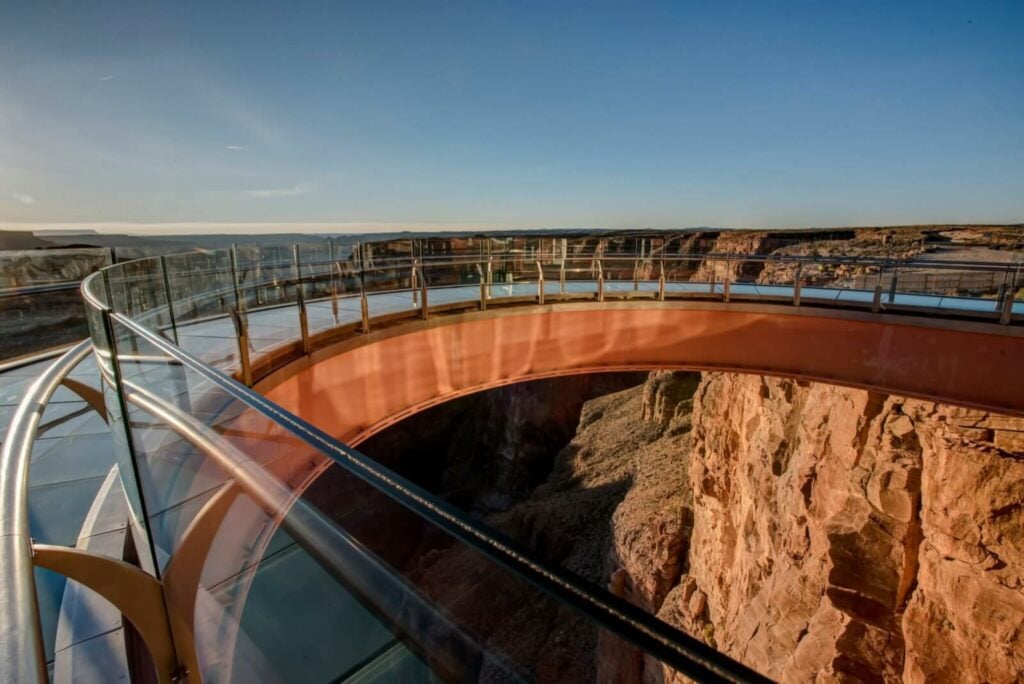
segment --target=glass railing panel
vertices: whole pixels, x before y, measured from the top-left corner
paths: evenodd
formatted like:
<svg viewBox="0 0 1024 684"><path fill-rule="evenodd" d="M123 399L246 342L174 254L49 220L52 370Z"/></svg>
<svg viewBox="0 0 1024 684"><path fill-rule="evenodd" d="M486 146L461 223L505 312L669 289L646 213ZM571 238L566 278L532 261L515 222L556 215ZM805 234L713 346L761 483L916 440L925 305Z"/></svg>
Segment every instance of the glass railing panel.
<svg viewBox="0 0 1024 684"><path fill-rule="evenodd" d="M298 293L298 285L293 281L288 281L276 289L274 297L277 303L244 312L240 315L244 320L248 335L248 343L250 356L254 361L263 355L284 344L300 339Z"/></svg>
<svg viewBox="0 0 1024 684"><path fill-rule="evenodd" d="M480 262L468 257L458 257L439 261L424 260L420 264L420 275L430 290L428 295L430 307L471 303L478 303L481 295L480 284L486 278L485 267Z"/></svg>
<svg viewBox="0 0 1024 684"><path fill-rule="evenodd" d="M339 292L325 297L306 302L307 317L309 329L311 335L344 326L348 329L359 324L361 320L361 297L358 292L348 293Z"/></svg>
<svg viewBox="0 0 1024 684"><path fill-rule="evenodd" d="M551 270L551 276L556 284L557 293L563 296L589 298L596 297L600 270L598 260L590 255L581 257L568 257L560 261L555 268Z"/></svg>
<svg viewBox="0 0 1024 684"><path fill-rule="evenodd" d="M371 318L414 312L420 309L420 284L412 260L370 267L365 265L361 273L362 283L367 295L368 312Z"/></svg>
<svg viewBox="0 0 1024 684"><path fill-rule="evenodd" d="M230 250L215 250L167 256L164 261L174 309L178 346L206 362L220 368L235 368L239 367L237 331L229 313L238 309L240 300L231 268Z"/></svg>
<svg viewBox="0 0 1024 684"><path fill-rule="evenodd" d="M391 240L380 240L369 242L365 242L360 245L362 264L364 268L373 268L387 265L393 262L399 261L410 263L415 256L413 242L410 238L399 238Z"/></svg>
<svg viewBox="0 0 1024 684"><path fill-rule="evenodd" d="M89 306L87 310L97 369L99 374L107 417L112 456L117 470L117 482L109 484L114 490L119 483L124 499L124 509L115 515L125 521L138 553L139 565L148 572L155 573L155 560L148 538L145 510L133 454L133 444L128 438L129 423L123 410L123 404L116 388L120 365L113 360L115 349L122 356L136 355L138 351L134 346L114 341L105 316L99 309Z"/></svg>
<svg viewBox="0 0 1024 684"><path fill-rule="evenodd" d="M912 307L937 313L967 311L997 315L1000 307L999 300L1007 291L1014 292L1015 274L1011 267L996 265L990 266L946 263L937 261L932 263L915 262L911 264L899 264L889 275L889 292L891 296L884 299L889 306L899 308Z"/></svg>
<svg viewBox="0 0 1024 684"><path fill-rule="evenodd" d="M727 254L710 256L700 269L699 275L708 282L708 289L716 295L725 296L725 286L728 281L730 299L739 299L772 302L789 302L793 300L795 282L800 266L796 261L756 256Z"/></svg>
<svg viewBox="0 0 1024 684"><path fill-rule="evenodd" d="M717 278L719 283L728 271L728 263L723 261L719 266L718 262L705 262L704 257L674 256L658 260L658 276L663 272L665 277L665 298L682 297L705 297L711 295L714 291L713 278Z"/></svg>
<svg viewBox="0 0 1024 684"><path fill-rule="evenodd" d="M176 317L180 324L199 321L211 316L222 315L229 309L237 306L234 283L231 274L229 250L213 250L191 252L166 256L165 261Z"/></svg>
<svg viewBox="0 0 1024 684"><path fill-rule="evenodd" d="M104 271L105 286L109 289L112 308L126 314L151 329L173 340L172 322L170 306L171 301L164 276L162 261L157 257L150 257L120 264L117 268Z"/></svg>
<svg viewBox="0 0 1024 684"><path fill-rule="evenodd" d="M622 256L614 254L608 255L603 255L601 261L602 270L604 277L604 289L606 298L614 298L627 297L640 290L646 264L642 260L629 256Z"/></svg>
<svg viewBox="0 0 1024 684"><path fill-rule="evenodd" d="M297 270L292 245L239 245L234 248L235 260L235 274L244 308L248 310L277 306L296 301L292 285L297 280Z"/></svg>
<svg viewBox="0 0 1024 684"><path fill-rule="evenodd" d="M295 245L298 259L298 274L303 286L303 296L308 302L327 297L333 294L331 276L335 270L333 266L332 243L326 241L311 243L302 243Z"/></svg>
<svg viewBox="0 0 1024 684"><path fill-rule="evenodd" d="M326 242L321 245L300 245L300 261L302 265L302 280L310 334L316 334L336 327L357 325L361 319L361 303L362 279L351 258L351 244L339 244L335 242Z"/></svg>
<svg viewBox="0 0 1024 684"><path fill-rule="evenodd" d="M890 264L882 260L849 259L830 257L803 258L795 262L782 262L783 276L788 275L791 281L798 275L801 283L801 301L849 306L868 307L874 306L877 290L879 307L886 292L885 274Z"/></svg>
<svg viewBox="0 0 1024 684"><path fill-rule="evenodd" d="M489 261L490 273L489 298L496 300L506 299L511 300L536 298L537 294L538 273L536 260L524 254L515 253L501 257L492 257Z"/></svg>

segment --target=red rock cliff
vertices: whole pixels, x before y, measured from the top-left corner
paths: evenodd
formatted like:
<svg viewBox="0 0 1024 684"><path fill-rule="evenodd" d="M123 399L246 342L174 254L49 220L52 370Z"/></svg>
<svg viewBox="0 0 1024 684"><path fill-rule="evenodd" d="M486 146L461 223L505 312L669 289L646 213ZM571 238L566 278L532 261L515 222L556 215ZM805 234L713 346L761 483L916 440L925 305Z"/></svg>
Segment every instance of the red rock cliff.
<svg viewBox="0 0 1024 684"><path fill-rule="evenodd" d="M637 478L615 514L609 572L611 589L772 677L785 681L1018 681L1024 669L1024 451L1024 420L821 384L730 374L705 374L690 402L685 386L693 375L655 373L645 388L644 419L693 427L676 467L687 470L690 491L653 508ZM619 649L603 653L598 671L602 679L672 680L675 675L653 662L644 663Z"/></svg>

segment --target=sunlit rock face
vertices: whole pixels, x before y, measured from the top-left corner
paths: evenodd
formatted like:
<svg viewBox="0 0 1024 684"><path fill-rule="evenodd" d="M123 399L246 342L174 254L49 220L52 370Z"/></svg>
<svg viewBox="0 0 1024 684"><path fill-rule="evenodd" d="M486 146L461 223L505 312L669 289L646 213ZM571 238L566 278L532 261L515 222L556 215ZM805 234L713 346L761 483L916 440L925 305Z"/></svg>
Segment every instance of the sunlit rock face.
<svg viewBox="0 0 1024 684"><path fill-rule="evenodd" d="M537 557L578 574L775 679L787 682L1014 682L1024 673L1024 582L1024 420L837 386L729 373L654 372L640 385L621 390L646 376L561 379L509 387L433 409L405 429L381 434L375 453L387 457L491 525L532 548ZM497 592L508 600L507 618L482 631L490 645L502 652L514 652L552 678L572 681L647 682L684 681L677 673L553 606L535 606L531 593L454 581L473 556L454 548L409 558L428 591L473 592L483 613L466 617L484 621Z"/></svg>
<svg viewBox="0 0 1024 684"><path fill-rule="evenodd" d="M1024 461L1022 420L822 384L721 373L707 373L697 386L692 374L657 373L645 385L640 419L676 427L665 434L690 432L676 459L660 463L684 471L688 492L650 495L637 477L614 514L608 588L771 677L786 681L1017 681L1024 670L1024 592L1020 578L1024 562ZM610 643L599 655L599 675L603 680L674 681L679 675Z"/></svg>

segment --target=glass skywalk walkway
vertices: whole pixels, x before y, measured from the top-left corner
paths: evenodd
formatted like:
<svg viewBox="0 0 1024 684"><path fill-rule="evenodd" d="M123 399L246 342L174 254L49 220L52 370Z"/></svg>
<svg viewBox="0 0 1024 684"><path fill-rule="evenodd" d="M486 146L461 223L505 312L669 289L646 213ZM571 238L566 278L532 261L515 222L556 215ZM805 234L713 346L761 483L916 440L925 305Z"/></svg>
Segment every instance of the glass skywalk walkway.
<svg viewBox="0 0 1024 684"><path fill-rule="evenodd" d="M624 255L532 259L519 255L469 259L397 261L370 266L330 260L303 262L261 264L260 273L239 266L233 254L213 253L129 262L108 269L84 284L94 350L74 351L50 389L29 385L51 361L9 369L0 388L0 416L26 426L36 411L39 426L10 431L4 445L2 597L11 607L9 625L0 635L0 678L30 681L50 674L56 681L135 677L151 666L160 680L219 681L523 681L545 677L538 665L537 625L561 621L596 644L623 643L699 680L759 681L759 675L602 590L535 559L529 552L246 388L261 375L318 346L407 318L504 306L635 299L669 302L678 299L846 308L870 312L1017 324L1024 304L1013 299L1020 284L1005 266L963 265L967 283L981 271L992 285L983 296L962 296L946 284L941 292L904 291L890 265L869 260L858 266L874 287L807 282L769 283L743 281L741 267L699 272L708 255L676 260ZM120 563L102 567L117 586L137 587L123 596L89 581L92 556ZM26 604L24 564L34 565L38 609ZM45 405L16 414L15 406L24 395ZM85 556L69 555L59 549L76 546ZM719 256L726 265L745 257Z"/></svg>

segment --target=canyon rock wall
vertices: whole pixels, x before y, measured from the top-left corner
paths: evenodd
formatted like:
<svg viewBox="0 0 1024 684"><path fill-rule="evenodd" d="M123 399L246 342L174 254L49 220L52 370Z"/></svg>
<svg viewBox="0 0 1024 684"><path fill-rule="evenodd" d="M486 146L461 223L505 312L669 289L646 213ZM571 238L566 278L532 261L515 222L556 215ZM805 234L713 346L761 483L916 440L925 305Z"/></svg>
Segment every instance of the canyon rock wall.
<svg viewBox="0 0 1024 684"><path fill-rule="evenodd" d="M674 461L685 472L691 491L650 508L636 502L649 500L635 482L613 516L613 544L609 554L610 589L771 677L784 681L1017 681L1024 670L1024 586L1020 580L1024 566L1024 420L828 385L732 374L706 373L696 390L692 374L657 373L646 383L642 418L661 425L667 419L688 432L688 449ZM641 661L626 649L607 648L600 655L599 674L602 680L671 681L680 677L657 663Z"/></svg>

